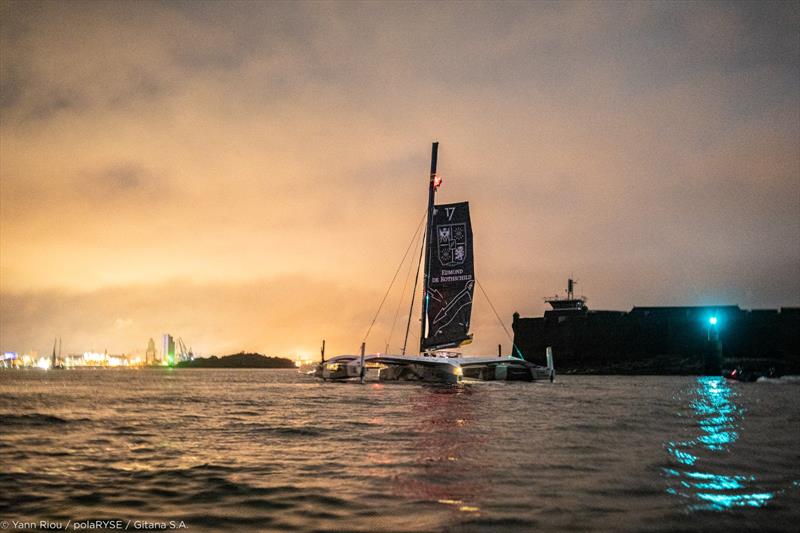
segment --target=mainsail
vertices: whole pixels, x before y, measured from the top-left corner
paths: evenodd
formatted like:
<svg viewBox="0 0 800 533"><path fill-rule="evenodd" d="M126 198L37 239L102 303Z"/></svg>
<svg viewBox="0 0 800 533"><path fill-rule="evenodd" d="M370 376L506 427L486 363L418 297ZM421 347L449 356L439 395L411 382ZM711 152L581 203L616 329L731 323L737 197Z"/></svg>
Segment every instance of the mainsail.
<svg viewBox="0 0 800 533"><path fill-rule="evenodd" d="M426 246L426 260L428 266L424 300L426 322L423 326L426 333L423 338L422 349L431 350L458 346L471 339L469 329L475 280L474 273L472 234L468 202L452 204L436 205L433 210L428 233L430 238Z"/></svg>

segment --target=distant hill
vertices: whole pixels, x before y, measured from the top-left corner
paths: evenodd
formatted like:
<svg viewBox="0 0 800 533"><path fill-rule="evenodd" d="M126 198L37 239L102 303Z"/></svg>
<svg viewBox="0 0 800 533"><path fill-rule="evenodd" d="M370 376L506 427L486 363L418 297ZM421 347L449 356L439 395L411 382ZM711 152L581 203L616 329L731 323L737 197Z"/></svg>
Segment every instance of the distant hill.
<svg viewBox="0 0 800 533"><path fill-rule="evenodd" d="M192 361L184 361L177 363L176 367L187 368L295 368L294 362L289 359L278 357L270 357L256 353L242 353L228 355L219 357L213 356L206 358L197 358Z"/></svg>

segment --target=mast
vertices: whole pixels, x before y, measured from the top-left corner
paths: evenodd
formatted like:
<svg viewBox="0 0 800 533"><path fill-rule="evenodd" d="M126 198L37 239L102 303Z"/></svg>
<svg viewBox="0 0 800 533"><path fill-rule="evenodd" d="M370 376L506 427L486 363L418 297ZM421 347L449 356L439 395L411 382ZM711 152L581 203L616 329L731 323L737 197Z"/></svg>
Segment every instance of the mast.
<svg viewBox="0 0 800 533"><path fill-rule="evenodd" d="M424 341L426 330L426 320L429 300L428 293L430 264L431 236L431 227L434 204L434 199L436 187L434 182L437 170L438 148L438 142L432 142L431 168L430 171L428 203L426 225L426 235L425 244L426 252L423 282L423 297L421 308L420 354L424 352Z"/></svg>

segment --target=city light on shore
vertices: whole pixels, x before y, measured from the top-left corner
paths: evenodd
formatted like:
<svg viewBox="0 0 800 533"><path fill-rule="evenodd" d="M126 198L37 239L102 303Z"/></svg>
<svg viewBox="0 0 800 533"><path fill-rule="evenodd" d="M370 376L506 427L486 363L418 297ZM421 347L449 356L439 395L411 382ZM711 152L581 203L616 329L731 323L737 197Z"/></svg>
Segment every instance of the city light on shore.
<svg viewBox="0 0 800 533"><path fill-rule="evenodd" d="M55 368L138 368L148 366L169 366L166 360L157 360L147 363L143 355L127 354L110 354L104 352L87 351L79 354L71 354L55 357L41 356L34 352L24 353L6 352L0 356L0 368L36 368L46 370Z"/></svg>

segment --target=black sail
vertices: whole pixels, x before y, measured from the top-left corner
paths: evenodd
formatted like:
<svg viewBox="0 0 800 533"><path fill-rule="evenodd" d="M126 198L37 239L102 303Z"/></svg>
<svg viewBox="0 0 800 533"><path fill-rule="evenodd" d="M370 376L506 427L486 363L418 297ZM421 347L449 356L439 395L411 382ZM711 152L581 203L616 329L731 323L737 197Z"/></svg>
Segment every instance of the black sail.
<svg viewBox="0 0 800 533"><path fill-rule="evenodd" d="M472 232L467 202L435 206L431 222L430 240L427 246L426 258L430 266L425 295L426 317L426 334L423 340L423 348L428 349L455 347L470 339L469 331L475 280L474 272Z"/></svg>

